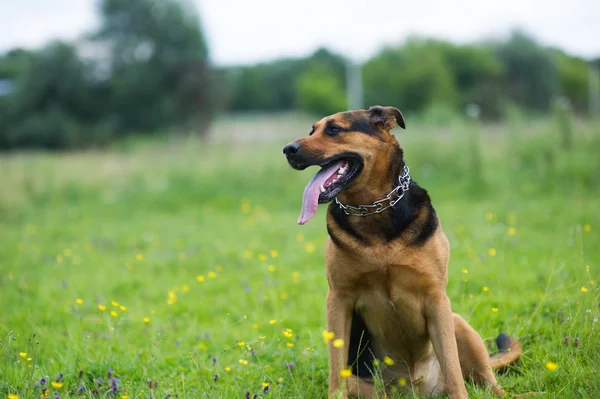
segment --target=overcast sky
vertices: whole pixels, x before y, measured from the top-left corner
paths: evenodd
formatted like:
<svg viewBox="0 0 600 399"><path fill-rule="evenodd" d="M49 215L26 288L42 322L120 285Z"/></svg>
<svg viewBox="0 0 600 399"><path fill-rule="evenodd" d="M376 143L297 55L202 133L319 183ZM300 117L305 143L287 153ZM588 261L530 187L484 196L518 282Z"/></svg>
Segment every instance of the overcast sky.
<svg viewBox="0 0 600 399"><path fill-rule="evenodd" d="M220 65L248 63L272 59L282 56L305 56L322 45L358 60L364 60L386 44L399 42L412 34L426 35L461 43L474 41L485 38L505 36L513 27L521 27L545 44L562 48L569 53L586 57L600 57L600 0L419 0L413 1L387 0L188 0L197 4L208 41L213 62ZM73 39L98 25L96 0L0 0L0 52L18 46L37 47L53 38Z"/></svg>

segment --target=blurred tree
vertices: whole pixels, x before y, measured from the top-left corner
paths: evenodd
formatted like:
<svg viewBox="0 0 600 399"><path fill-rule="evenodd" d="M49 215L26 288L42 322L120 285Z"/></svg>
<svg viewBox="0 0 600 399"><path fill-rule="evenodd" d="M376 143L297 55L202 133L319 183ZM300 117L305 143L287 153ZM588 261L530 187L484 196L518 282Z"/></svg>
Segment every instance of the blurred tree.
<svg viewBox="0 0 600 399"><path fill-rule="evenodd" d="M583 113L587 111L588 103L588 92L589 66L587 62L580 58L569 56L561 50L556 49L552 51L554 61L558 70L559 80L559 87L558 92L560 95L568 98L574 111L579 113Z"/></svg>
<svg viewBox="0 0 600 399"><path fill-rule="evenodd" d="M365 101L367 105L379 104L396 106L408 112L416 112L439 103L447 104L454 108L458 101L457 87L443 52L438 48L423 40L417 39L410 39L401 47L388 47L375 56L364 65L363 70Z"/></svg>
<svg viewBox="0 0 600 399"><path fill-rule="evenodd" d="M262 63L252 66L234 67L228 68L229 96L228 109L233 111L272 110L289 110L297 108L298 92L297 81L302 74L309 70L322 67L330 74L334 74L338 80L344 82L345 64L344 58L325 49L319 49L309 57L302 59L283 59L268 63Z"/></svg>
<svg viewBox="0 0 600 399"><path fill-rule="evenodd" d="M297 97L297 104L299 109L320 116L324 116L345 110L347 106L343 82L338 75L326 65L322 64L313 66L309 69L301 74L296 83Z"/></svg>
<svg viewBox="0 0 600 399"><path fill-rule="evenodd" d="M496 44L495 50L504 67L506 73L504 87L509 97L518 105L530 110L547 112L549 109L552 97L558 92L559 82L558 70L549 51L538 44L531 38L519 31L515 31L507 42Z"/></svg>
<svg viewBox="0 0 600 399"><path fill-rule="evenodd" d="M90 76L90 67L80 59L74 46L61 42L53 42L35 54L27 55L20 53L17 59L24 55L27 61L22 60L18 61L23 69L17 76L14 92L9 95L2 109L4 124L0 126L0 148L33 147L42 147L51 149L72 147L92 141L95 125L103 116L102 98L105 97L102 88L94 84Z"/></svg>
<svg viewBox="0 0 600 399"><path fill-rule="evenodd" d="M208 60L208 51L201 29L198 15L188 2L173 0L101 0L100 8L103 19L102 27L94 38L108 45L111 52L111 78L112 100L111 109L119 129L128 132L150 132L176 125L188 125L204 132L212 113L211 71Z"/></svg>

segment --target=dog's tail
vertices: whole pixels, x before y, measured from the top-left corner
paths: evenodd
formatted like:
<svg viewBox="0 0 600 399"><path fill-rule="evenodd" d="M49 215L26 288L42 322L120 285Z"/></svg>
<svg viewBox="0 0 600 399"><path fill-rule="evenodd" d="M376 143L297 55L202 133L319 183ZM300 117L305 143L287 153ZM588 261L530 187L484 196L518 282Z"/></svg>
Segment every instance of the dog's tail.
<svg viewBox="0 0 600 399"><path fill-rule="evenodd" d="M500 332L495 341L500 352L490 357L490 365L493 370L500 370L506 367L520 358L522 354L522 350L521 346L517 340Z"/></svg>

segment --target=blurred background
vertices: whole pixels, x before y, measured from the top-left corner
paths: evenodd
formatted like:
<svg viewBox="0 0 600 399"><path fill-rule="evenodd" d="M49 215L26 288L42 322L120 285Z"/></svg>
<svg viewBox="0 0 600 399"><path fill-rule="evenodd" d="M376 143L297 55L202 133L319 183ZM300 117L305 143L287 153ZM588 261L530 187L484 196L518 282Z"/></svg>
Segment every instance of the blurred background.
<svg viewBox="0 0 600 399"><path fill-rule="evenodd" d="M413 1L304 0L299 2L260 0L0 0L0 304L0 397L48 397L42 382L53 380L49 397L78 397L81 392L108 397L225 397L319 398L327 395L327 347L323 342L327 281L324 275L325 207L305 226L296 225L304 187L315 170L299 172L289 167L281 151L286 143L308 134L314 121L336 111L379 105L398 107L404 113L408 129L393 131L404 149L411 176L429 191L451 245L448 292L454 310L464 316L487 341L504 331L520 339L526 354L516 368L498 378L510 393L561 392L564 398L599 397L600 240L600 2L596 0L429 0ZM490 395L469 385L471 397L486 398Z"/></svg>
<svg viewBox="0 0 600 399"><path fill-rule="evenodd" d="M557 1L490 1L462 0L451 5L438 0L407 3L386 0L372 3L309 0L296 5L266 0L247 2L232 0L63 0L50 3L40 0L25 0L3 4L0 22L0 148L4 150L40 148L57 150L105 145L130 135L169 134L210 135L212 123L225 115L259 115L265 118L284 114L309 114L311 119L342 110L379 104L397 106L407 115L409 125L417 120L442 126L464 116L468 106L483 121L496 122L506 119L511 108L533 118L561 110L578 119L600 115L600 29L596 22L600 16L600 5L593 0ZM243 138L252 139L266 132L242 132Z"/></svg>

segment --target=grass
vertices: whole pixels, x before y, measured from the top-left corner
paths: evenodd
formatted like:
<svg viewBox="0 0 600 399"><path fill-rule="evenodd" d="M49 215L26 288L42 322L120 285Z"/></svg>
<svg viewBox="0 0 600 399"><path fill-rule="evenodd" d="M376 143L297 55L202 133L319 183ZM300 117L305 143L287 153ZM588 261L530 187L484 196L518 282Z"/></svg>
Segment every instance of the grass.
<svg viewBox="0 0 600 399"><path fill-rule="evenodd" d="M302 192L313 171L297 172L286 166L280 148L291 139L308 133L310 122L281 118L270 124L268 118L222 120L215 126L217 140L162 140L123 143L106 152L0 155L0 397L37 398L43 395L39 380L46 377L49 397L166 398L242 398L254 395L266 398L325 398L327 387L327 350L322 334L325 327L324 208L305 227L296 225ZM559 134L551 124L523 122L506 127L449 126L443 129L411 127L405 132L397 131L414 178L429 190L452 246L448 292L454 308L488 341L502 331L518 337L524 348L524 357L498 380L509 393L546 392L544 397L583 398L600 397L600 322L600 223L598 195L600 190L600 130L592 124L580 123L574 127L573 148L561 151ZM468 129L481 129L478 145L469 144ZM489 398L491 394L468 385L473 398ZM481 163L480 173L471 173L472 159ZM468 155L467 147L480 151L478 158ZM252 130L259 131L260 140L253 140ZM397 397L414 397L411 391Z"/></svg>

